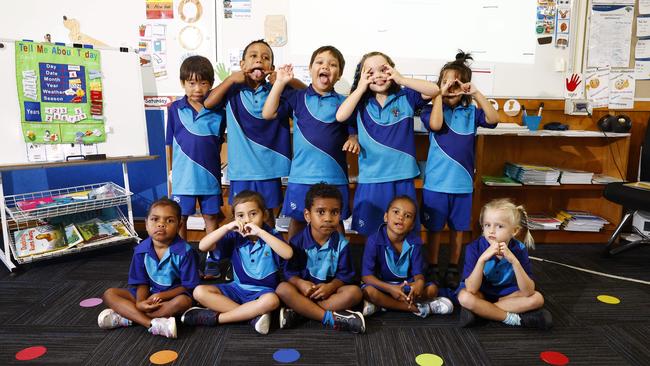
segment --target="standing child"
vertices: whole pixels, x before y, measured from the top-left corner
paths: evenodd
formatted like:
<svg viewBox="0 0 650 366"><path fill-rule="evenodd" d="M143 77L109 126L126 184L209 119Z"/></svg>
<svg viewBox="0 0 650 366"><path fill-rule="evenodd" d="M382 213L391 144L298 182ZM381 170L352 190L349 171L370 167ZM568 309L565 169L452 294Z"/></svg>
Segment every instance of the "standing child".
<svg viewBox="0 0 650 366"><path fill-rule="evenodd" d="M420 117L429 131L430 145L426 165L423 195L422 222L429 231L428 260L431 265L429 272L435 281L454 289L458 286L459 276L458 265L461 253L464 232L470 230L474 169L474 157L475 135L478 126L494 128L498 120L497 112L471 81L472 72L468 64L472 57L462 51L456 55L456 60L445 64L441 70L438 82L442 93L434 99L432 108L428 106L423 109ZM438 277L438 257L440 245L440 234L446 223L450 226L450 257L448 266L441 282ZM472 98L478 104L479 108L472 104Z"/></svg>
<svg viewBox="0 0 650 366"><path fill-rule="evenodd" d="M322 182L334 185L341 191L343 204L341 219L349 218L349 201L346 151L358 154L359 146L355 135L348 136L348 123L337 123L336 116L337 110L345 98L334 91L334 86L343 72L345 61L340 51L332 46L323 46L313 52L309 65L312 82L308 88L299 91L284 88L293 78L293 68L288 64L278 70L276 80L264 106L263 113L265 119L277 119L279 106L283 100L281 109L293 114L293 155L288 184L283 205L282 214L291 217L288 235L290 239L305 228L305 196L311 185Z"/></svg>
<svg viewBox="0 0 650 366"><path fill-rule="evenodd" d="M291 154L290 131L287 111L283 109L278 111L277 118L267 121L262 118L262 109L272 86L265 79L274 69L272 48L263 40L258 40L250 43L245 47L240 65L241 70L231 74L221 84L211 91L204 103L207 108L224 105L226 110L227 130L228 134L227 149L228 158L227 175L230 181L229 202L233 204L233 198L240 192L247 190L259 192L270 209L265 216L269 225L273 228L275 217L272 209L278 207L282 202L281 177L289 175ZM293 81L294 86L303 84Z"/></svg>
<svg viewBox="0 0 650 366"><path fill-rule="evenodd" d="M136 246L130 268L128 281L129 289L117 288L110 288L103 294L103 300L109 308L102 311L98 317L99 328L106 329L129 326L134 322L146 327L150 333L176 339L177 330L174 316L182 314L192 305L191 291L199 284L197 264L193 250L178 234L179 223L181 219L181 209L175 201L164 198L154 202L149 209L146 220L146 229L149 237Z"/></svg>
<svg viewBox="0 0 650 366"><path fill-rule="evenodd" d="M204 108L203 103L214 81L214 70L209 60L201 56L191 56L184 60L180 69L180 81L185 93L184 97L172 103L168 110L166 138L168 166L172 171L171 175L173 200L179 203L182 215L179 233L182 238L186 238L186 224L188 216L194 214L197 200L206 226L207 234L218 228L220 208L223 204L221 193L221 161L220 156L225 126L224 114L223 110L212 110Z"/></svg>
<svg viewBox="0 0 650 366"><path fill-rule="evenodd" d="M453 310L453 304L449 299L442 297L437 297L438 289L434 283L425 283L423 272L423 261L421 253L422 242L417 233L412 232L417 215L415 202L411 197L403 195L393 198L390 202L384 217L385 224L380 227L379 231L369 237L364 248L362 264L362 273L364 302L363 311L364 316L370 315L382 308L412 312L424 318L432 314L450 314Z"/></svg>
<svg viewBox="0 0 650 366"><path fill-rule="evenodd" d="M287 281L280 283L276 291L281 300L288 306L280 309L280 328L290 328L303 316L321 322L324 326L362 334L365 330L365 321L361 313L348 310L362 300L361 288L353 284L355 275L349 251L348 241L338 230L343 197L336 186L320 183L312 186L308 191L305 198L303 214L308 226L290 240L295 255L286 263L284 273Z"/></svg>
<svg viewBox="0 0 650 366"><path fill-rule="evenodd" d="M196 288L193 294L196 300L209 309L191 308L182 315L181 322L190 325L213 325L251 320L251 324L259 334L268 334L270 324L270 312L278 308L280 303L274 291L278 283L278 271L281 257L286 260L292 257L292 247L283 241L281 234L264 224L266 209L263 198L259 193L251 191L242 191L233 200L233 209L234 221L221 227L203 238L198 245L201 251L212 251L218 248L222 254L232 259L234 282L212 285L201 285Z"/></svg>
<svg viewBox="0 0 650 366"><path fill-rule="evenodd" d="M361 148L359 159L359 171L358 182L354 197L352 228L365 236L375 233L381 224L385 207L395 196L406 195L414 199L416 196L413 178L420 175L415 154L415 145L413 119L415 110L425 105L439 90L436 85L428 81L406 78L397 71L393 62L388 56L380 52L372 52L363 56L357 67L353 85L349 97L343 102L336 115L337 120L344 121L352 116L356 120Z"/></svg>
<svg viewBox="0 0 650 366"><path fill-rule="evenodd" d="M458 300L462 306L460 323L463 327L471 325L475 322L475 315L491 320L500 321L508 325L546 329L552 328L552 316L547 310L543 309L544 299L540 292L536 291L527 249L533 247L534 243L527 226L527 214L522 206L516 206L508 199L497 199L486 204L481 210L480 221L483 231L483 236L469 244L466 249L463 278L459 288ZM526 233L524 243L514 239L521 229L526 227Z"/></svg>

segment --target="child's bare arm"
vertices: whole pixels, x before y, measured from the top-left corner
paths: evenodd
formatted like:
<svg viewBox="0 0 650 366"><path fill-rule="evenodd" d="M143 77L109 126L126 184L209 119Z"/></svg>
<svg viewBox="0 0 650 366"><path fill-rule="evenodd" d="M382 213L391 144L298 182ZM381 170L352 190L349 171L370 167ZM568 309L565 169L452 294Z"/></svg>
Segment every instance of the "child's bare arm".
<svg viewBox="0 0 650 366"><path fill-rule="evenodd" d="M389 65L385 65L386 72L389 76L388 79L392 80L398 84L409 88L421 93L422 99L430 99L436 96L440 93L440 90L436 84L432 82L426 80L407 78L402 75L395 69Z"/></svg>
<svg viewBox="0 0 650 366"><path fill-rule="evenodd" d="M204 252L211 251L216 249L217 242L221 239L230 231L235 230L242 227L241 223L235 220L225 225L220 227L216 230L206 235L199 243L199 250Z"/></svg>
<svg viewBox="0 0 650 366"><path fill-rule="evenodd" d="M277 70L276 75L276 79L263 107L262 114L263 118L268 120L276 118L282 92L283 92L286 86L293 78L293 70L291 65L284 65Z"/></svg>
<svg viewBox="0 0 650 366"><path fill-rule="evenodd" d="M370 73L370 71L364 68L361 73L360 78L358 82L357 87L344 101L339 107L336 114L336 120L340 122L344 122L348 120L352 115L357 106L364 94L368 90L368 85L374 80Z"/></svg>
<svg viewBox="0 0 650 366"><path fill-rule="evenodd" d="M429 128L433 131L438 131L441 129L443 122L443 114L442 97L439 93L434 99L433 102L432 109L429 121Z"/></svg>
<svg viewBox="0 0 650 366"><path fill-rule="evenodd" d="M525 271L521 264L519 260L512 252L508 247L507 243L499 243L499 249L505 259L512 265L515 276L519 290L525 295L523 296L529 296L533 294L535 290L535 284L534 282Z"/></svg>
<svg viewBox="0 0 650 366"><path fill-rule="evenodd" d="M233 73L229 76L220 84L215 88L211 90L208 96L204 101L204 106L209 109L215 108L217 105L221 104L227 93L230 88L235 84L243 83L245 80L245 76L243 71L238 71Z"/></svg>
<svg viewBox="0 0 650 366"><path fill-rule="evenodd" d="M477 103L480 108L484 111L485 115L486 122L490 124L494 124L498 122L499 117L497 112L492 105L482 93L477 88L473 83L469 82L462 85L462 89L468 94L472 96Z"/></svg>
<svg viewBox="0 0 650 366"><path fill-rule="evenodd" d="M249 235L257 236L268 244L272 249L276 253L281 257L286 260L290 259L293 255L293 250L291 246L282 240L267 232L267 231L252 223L245 224L245 230L248 230Z"/></svg>
<svg viewBox="0 0 650 366"><path fill-rule="evenodd" d="M167 301L172 299L179 295L189 292L185 287L181 286L180 286L169 290L154 294L150 295L149 298L150 299L157 303L158 302L163 301Z"/></svg>
<svg viewBox="0 0 650 366"><path fill-rule="evenodd" d="M362 276L362 281L366 284L371 285L381 290L390 294L390 296L400 301L407 301L407 295L403 293L402 289L403 285L393 285L383 281L379 279L373 275L369 275L365 276Z"/></svg>
<svg viewBox="0 0 650 366"><path fill-rule="evenodd" d="M328 283L322 283L315 285L315 291L311 294L310 298L314 300L324 300L328 298L340 288L344 283L340 280L335 278Z"/></svg>

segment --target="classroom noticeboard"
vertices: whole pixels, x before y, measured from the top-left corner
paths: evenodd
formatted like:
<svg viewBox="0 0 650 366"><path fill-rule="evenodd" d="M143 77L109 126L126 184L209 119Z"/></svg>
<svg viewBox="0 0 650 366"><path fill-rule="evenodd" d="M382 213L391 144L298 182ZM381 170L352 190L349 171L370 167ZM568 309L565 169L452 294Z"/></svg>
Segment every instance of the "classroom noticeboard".
<svg viewBox="0 0 650 366"><path fill-rule="evenodd" d="M100 51L92 49L66 46L49 43L21 42L15 42L16 74L19 104L21 109L22 130L25 142L41 144L88 144L104 142L106 138L102 113L102 89L100 59Z"/></svg>

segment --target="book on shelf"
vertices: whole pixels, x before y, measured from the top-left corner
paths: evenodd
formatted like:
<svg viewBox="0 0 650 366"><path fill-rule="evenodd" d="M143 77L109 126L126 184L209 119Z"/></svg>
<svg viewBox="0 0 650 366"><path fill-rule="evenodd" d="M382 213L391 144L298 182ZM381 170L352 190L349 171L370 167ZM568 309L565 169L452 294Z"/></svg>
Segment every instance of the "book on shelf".
<svg viewBox="0 0 650 366"><path fill-rule="evenodd" d="M114 228L112 224L105 222L98 218L95 218L84 222L78 223L76 225L83 238L85 242L90 242L103 239L109 237L119 234L118 230Z"/></svg>
<svg viewBox="0 0 650 366"><path fill-rule="evenodd" d="M538 165L519 163L506 162L504 169L504 174L509 177L526 185L559 185L560 171L551 167Z"/></svg>
<svg viewBox="0 0 650 366"><path fill-rule="evenodd" d="M610 176L603 174L594 174L593 178L592 179L592 184L606 184L618 182L623 182L624 180L620 178Z"/></svg>
<svg viewBox="0 0 650 366"><path fill-rule="evenodd" d="M595 232L599 232L609 221L599 216L595 215L587 211L567 210L561 210L556 216L557 219L562 221L562 226L563 230L570 231Z"/></svg>
<svg viewBox="0 0 650 366"><path fill-rule="evenodd" d="M63 249L67 248L64 230L60 225L42 225L34 227L15 231L14 234L15 249L17 257L24 257Z"/></svg>
<svg viewBox="0 0 650 366"><path fill-rule="evenodd" d="M594 174L593 172L584 171L575 169L563 168L555 168L560 171L560 175L559 182L562 184L591 184Z"/></svg>
<svg viewBox="0 0 650 366"><path fill-rule="evenodd" d="M85 242L81 234L75 224L71 222L71 224L65 226L64 230L65 234L65 238L68 248L71 248L79 244Z"/></svg>
<svg viewBox="0 0 650 366"><path fill-rule="evenodd" d="M556 218L545 214L529 214L527 223L530 230L559 230L562 222Z"/></svg>
<svg viewBox="0 0 650 366"><path fill-rule="evenodd" d="M634 182L623 184L626 186L637 189L646 190L650 190L650 182L638 181L639 182Z"/></svg>
<svg viewBox="0 0 650 366"><path fill-rule="evenodd" d="M483 183L488 186L522 186L522 183L516 181L506 176L496 177L498 176L482 176L481 178Z"/></svg>

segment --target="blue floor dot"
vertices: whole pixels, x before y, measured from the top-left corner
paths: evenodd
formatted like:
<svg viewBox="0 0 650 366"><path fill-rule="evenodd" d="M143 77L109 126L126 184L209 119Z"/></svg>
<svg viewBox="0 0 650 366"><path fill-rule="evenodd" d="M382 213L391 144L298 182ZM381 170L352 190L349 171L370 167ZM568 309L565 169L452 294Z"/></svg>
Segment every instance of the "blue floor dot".
<svg viewBox="0 0 650 366"><path fill-rule="evenodd" d="M297 350L293 349L278 349L273 355L274 360L278 362L285 363L291 363L296 361L300 358L300 354Z"/></svg>

